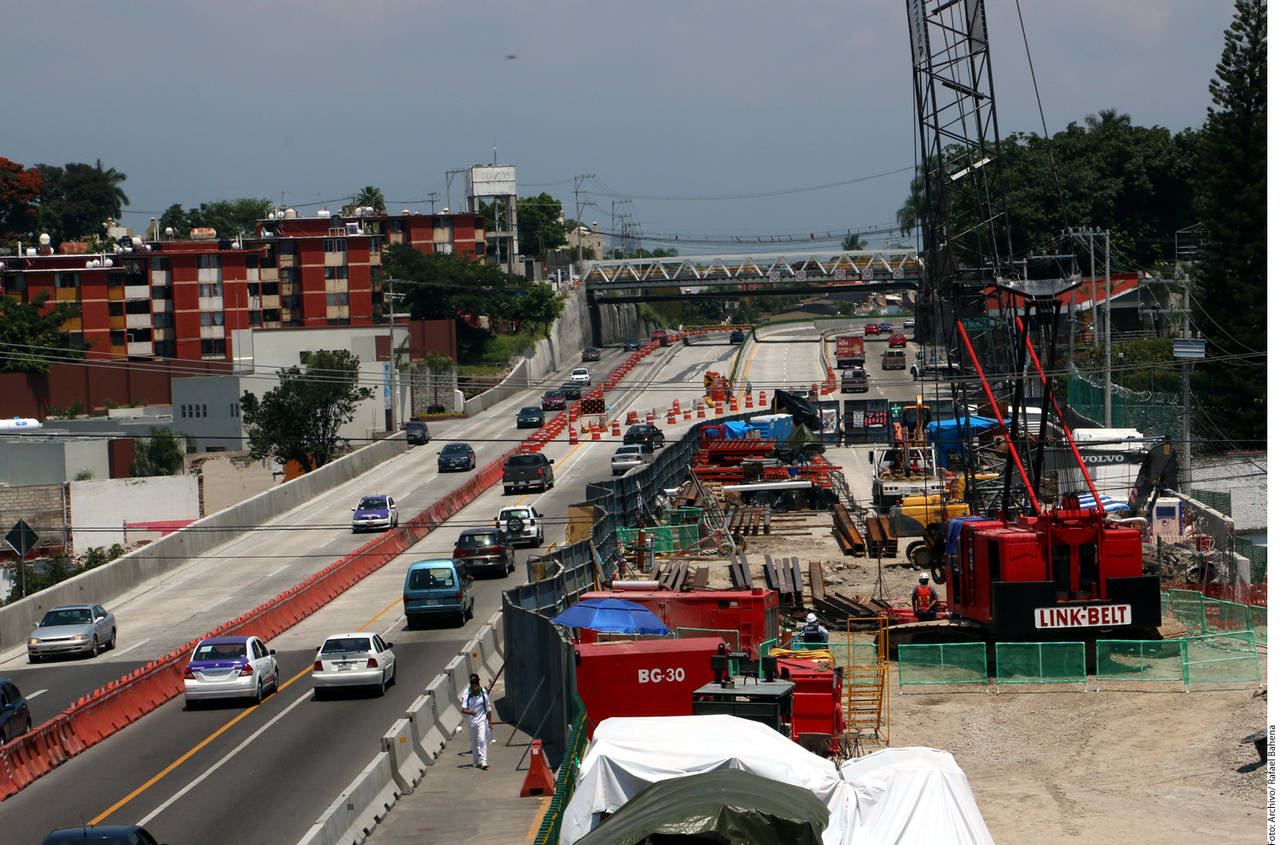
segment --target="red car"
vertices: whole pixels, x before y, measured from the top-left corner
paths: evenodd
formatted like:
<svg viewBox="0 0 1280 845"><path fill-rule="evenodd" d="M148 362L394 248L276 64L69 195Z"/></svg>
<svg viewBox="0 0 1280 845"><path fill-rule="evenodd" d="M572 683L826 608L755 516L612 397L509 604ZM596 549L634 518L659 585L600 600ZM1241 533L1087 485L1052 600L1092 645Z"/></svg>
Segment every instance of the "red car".
<svg viewBox="0 0 1280 845"><path fill-rule="evenodd" d="M554 410L564 410L566 405L566 398L563 390L559 389L553 389L545 392L542 397L541 402L541 407L543 411Z"/></svg>
<svg viewBox="0 0 1280 845"><path fill-rule="evenodd" d="M894 334L889 339L888 344L890 348L895 348L900 347L905 348L907 341L904 334Z"/></svg>
<svg viewBox="0 0 1280 845"><path fill-rule="evenodd" d="M879 334L880 329L878 323L867 323L864 328L864 335L868 336Z"/></svg>

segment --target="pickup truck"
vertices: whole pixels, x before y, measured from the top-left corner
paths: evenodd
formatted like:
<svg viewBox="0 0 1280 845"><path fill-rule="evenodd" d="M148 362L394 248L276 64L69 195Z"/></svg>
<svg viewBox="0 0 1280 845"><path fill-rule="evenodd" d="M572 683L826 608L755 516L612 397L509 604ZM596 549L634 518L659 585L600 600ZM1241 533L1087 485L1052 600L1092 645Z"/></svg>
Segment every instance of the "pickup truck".
<svg viewBox="0 0 1280 845"><path fill-rule="evenodd" d="M865 362L865 355L863 338L851 335L837 337L835 355L837 368L861 367Z"/></svg>
<svg viewBox="0 0 1280 845"><path fill-rule="evenodd" d="M864 369L860 368L856 368L842 372L841 379L841 393L864 393L869 391L869 385L867 375Z"/></svg>
<svg viewBox="0 0 1280 845"><path fill-rule="evenodd" d="M539 452L514 454L508 457L503 467L502 481L504 494L510 494L519 489L537 488L541 492L554 487L553 467L547 456Z"/></svg>

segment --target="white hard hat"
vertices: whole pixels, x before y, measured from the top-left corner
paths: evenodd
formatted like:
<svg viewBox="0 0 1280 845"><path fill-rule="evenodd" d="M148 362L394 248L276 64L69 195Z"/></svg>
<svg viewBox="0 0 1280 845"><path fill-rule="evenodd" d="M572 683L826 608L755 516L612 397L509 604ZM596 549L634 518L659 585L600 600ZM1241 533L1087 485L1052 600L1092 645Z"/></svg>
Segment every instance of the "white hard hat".
<svg viewBox="0 0 1280 845"><path fill-rule="evenodd" d="M817 622L817 618L815 613L810 612L806 618L806 622L811 623Z"/></svg>
<svg viewBox="0 0 1280 845"><path fill-rule="evenodd" d="M919 579L921 583L927 583L929 579L929 574L925 572L919 572Z"/></svg>

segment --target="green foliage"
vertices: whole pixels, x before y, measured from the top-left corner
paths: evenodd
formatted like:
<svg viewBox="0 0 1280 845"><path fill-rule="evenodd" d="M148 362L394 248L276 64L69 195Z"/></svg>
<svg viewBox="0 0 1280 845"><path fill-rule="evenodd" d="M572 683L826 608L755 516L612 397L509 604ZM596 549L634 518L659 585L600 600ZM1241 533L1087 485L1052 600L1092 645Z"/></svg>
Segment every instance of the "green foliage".
<svg viewBox="0 0 1280 845"><path fill-rule="evenodd" d="M358 403L375 395L371 388L357 386L359 359L347 350L321 350L310 354L304 368L294 366L279 371L280 385L266 393L261 399L246 391L241 398L242 415L248 435L251 457L256 460L273 457L282 462L296 460L306 472L326 464L338 456L348 443L337 435L340 427L353 419Z"/></svg>
<svg viewBox="0 0 1280 845"><path fill-rule="evenodd" d="M1210 234L1193 272L1195 304L1193 320L1209 339L1207 361L1197 366L1194 376L1195 390L1205 412L1229 438L1255 442L1242 444L1244 448L1260 448L1266 437L1266 299L1267 231L1266 8L1263 0L1238 0L1215 77L1209 87L1213 104L1206 119L1196 173L1197 209Z"/></svg>
<svg viewBox="0 0 1280 845"><path fill-rule="evenodd" d="M93 166L83 163L68 163L61 168L45 164L36 164L34 168L42 180L38 214L38 226L41 232L48 233L54 246L64 241L97 236L103 232L103 222L109 218L119 219L123 206L130 202L119 185L128 177L113 168L103 169L101 159Z"/></svg>
<svg viewBox="0 0 1280 845"><path fill-rule="evenodd" d="M1148 391L1177 394L1181 392L1180 369L1172 357L1172 340L1166 337L1134 340L1112 345L1112 379L1114 384L1138 392ZM1101 372L1104 366L1104 352L1102 346L1094 345L1085 349L1083 366L1087 371Z"/></svg>
<svg viewBox="0 0 1280 845"><path fill-rule="evenodd" d="M860 234L852 233L845 236L842 242L842 249L848 251L855 251L868 249L866 243Z"/></svg>
<svg viewBox="0 0 1280 845"><path fill-rule="evenodd" d="M344 216L354 216L358 207L372 207L377 214L385 214L386 210L385 199L381 190L374 186L366 186L353 198L352 202L344 206L340 213Z"/></svg>
<svg viewBox="0 0 1280 845"><path fill-rule="evenodd" d="M270 200L254 198L242 198L233 200L221 200L203 203L197 208L190 208L184 211L179 204L173 204L163 213L159 221L161 230L171 227L183 238L187 237L191 229L201 227L213 228L221 237L231 237L240 233L251 234L255 232L257 221L265 218L271 205Z"/></svg>
<svg viewBox="0 0 1280 845"><path fill-rule="evenodd" d="M68 417L73 418L84 415L85 413L84 407L79 399L74 399L66 412Z"/></svg>
<svg viewBox="0 0 1280 845"><path fill-rule="evenodd" d="M0 362L0 372L39 374L48 372L50 362L49 357L56 350L59 357L81 358L88 344L72 345L69 334L60 328L66 321L79 314L78 307L66 302L59 303L42 316L41 312L50 298L48 291L43 291L25 304L12 296L0 295L0 342L8 353Z"/></svg>
<svg viewBox="0 0 1280 845"><path fill-rule="evenodd" d="M113 561L124 555L125 550L123 546L116 542L109 547L107 555L108 561Z"/></svg>
<svg viewBox="0 0 1280 845"><path fill-rule="evenodd" d="M522 254L545 257L547 251L566 245L567 224L563 221L563 212L561 202L545 192L535 196L518 198L517 203L517 236Z"/></svg>
<svg viewBox="0 0 1280 845"><path fill-rule="evenodd" d="M650 250L641 248L625 251L620 248L606 250L606 258L610 260L618 260L628 258L650 258L674 257L679 255L679 251L673 248L667 249L661 248Z"/></svg>
<svg viewBox="0 0 1280 845"><path fill-rule="evenodd" d="M148 439L136 441L135 457L131 470L132 477L161 476L168 476L180 474L184 466L183 450L179 441L170 430L159 427L151 427Z"/></svg>
<svg viewBox="0 0 1280 845"><path fill-rule="evenodd" d="M33 240L36 234L34 230L38 219L38 203L43 186L43 179L34 168L24 169L22 165L0 156L0 238Z"/></svg>
<svg viewBox="0 0 1280 845"><path fill-rule="evenodd" d="M82 564L82 568L86 570L98 567L108 562L107 555L102 547L91 547L85 554Z"/></svg>
<svg viewBox="0 0 1280 845"><path fill-rule="evenodd" d="M92 471L88 470L81 470L75 474L73 480L78 481L85 481L90 480L94 477Z"/></svg>

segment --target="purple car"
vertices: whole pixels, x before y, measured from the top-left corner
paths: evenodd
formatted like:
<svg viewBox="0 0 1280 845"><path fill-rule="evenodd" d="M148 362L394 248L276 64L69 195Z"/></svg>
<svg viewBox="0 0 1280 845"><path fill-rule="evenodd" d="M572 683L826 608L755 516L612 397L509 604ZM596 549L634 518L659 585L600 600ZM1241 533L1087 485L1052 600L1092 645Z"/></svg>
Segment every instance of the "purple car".
<svg viewBox="0 0 1280 845"><path fill-rule="evenodd" d="M362 497L357 506L353 508L352 533L358 533L364 530L374 530L395 528L398 524L398 510L393 497L386 495L373 495Z"/></svg>
<svg viewBox="0 0 1280 845"><path fill-rule="evenodd" d="M198 643L184 673L184 694L188 706L202 700L226 698L252 698L259 702L265 698L268 689L273 692L279 688L279 669L274 650L269 650L258 636L243 636L208 637Z"/></svg>

